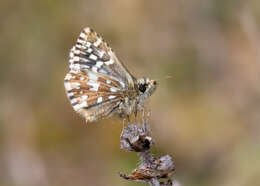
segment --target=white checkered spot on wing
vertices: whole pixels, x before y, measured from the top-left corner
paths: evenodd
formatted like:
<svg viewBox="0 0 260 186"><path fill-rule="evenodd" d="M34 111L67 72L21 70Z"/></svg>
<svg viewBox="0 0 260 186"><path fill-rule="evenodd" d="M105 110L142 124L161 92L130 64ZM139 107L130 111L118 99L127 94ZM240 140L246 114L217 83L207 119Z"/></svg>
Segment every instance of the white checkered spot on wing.
<svg viewBox="0 0 260 186"><path fill-rule="evenodd" d="M120 82L124 89L130 89L134 87L134 81L132 76L126 68L121 64L116 56L112 50L104 40L95 32L91 29L87 27L81 32L77 40L75 45L70 52L69 63L70 73L78 73L83 71L86 72L91 71L98 74L104 75L108 77L112 77Z"/></svg>
<svg viewBox="0 0 260 186"><path fill-rule="evenodd" d="M104 117L110 116L114 114L118 110L120 102L124 96L124 91L122 85L117 80L104 76L100 74L89 71L84 71L76 73L70 72L65 77L64 83L67 96L74 110L82 115L88 121L92 121L100 119Z"/></svg>

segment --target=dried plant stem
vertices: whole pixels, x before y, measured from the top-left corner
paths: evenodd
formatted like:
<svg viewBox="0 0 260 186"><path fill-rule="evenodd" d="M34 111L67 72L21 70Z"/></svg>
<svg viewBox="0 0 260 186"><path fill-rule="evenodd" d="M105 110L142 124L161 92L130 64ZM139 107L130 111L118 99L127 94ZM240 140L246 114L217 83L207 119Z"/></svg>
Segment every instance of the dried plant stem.
<svg viewBox="0 0 260 186"><path fill-rule="evenodd" d="M138 167L132 171L130 175L119 173L120 177L132 181L142 182L146 182L150 184L150 186L173 186L172 181L170 177L175 169L175 167L171 158L169 155L161 156L163 157L156 158L150 153L150 149L153 143L152 137L149 136L150 131L147 123L141 124L136 124L130 123L125 127L123 128L122 133L120 139L120 147L127 151L133 151L139 153L140 163ZM160 182L161 177L167 180L163 182Z"/></svg>

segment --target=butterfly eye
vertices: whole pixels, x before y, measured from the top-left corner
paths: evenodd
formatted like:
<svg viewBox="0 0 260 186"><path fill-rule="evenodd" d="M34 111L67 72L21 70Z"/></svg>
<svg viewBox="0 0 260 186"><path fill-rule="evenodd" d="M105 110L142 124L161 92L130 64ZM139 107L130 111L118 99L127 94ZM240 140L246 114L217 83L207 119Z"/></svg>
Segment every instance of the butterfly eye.
<svg viewBox="0 0 260 186"><path fill-rule="evenodd" d="M139 87L139 91L143 93L146 91L146 86L148 85L144 84L140 84Z"/></svg>

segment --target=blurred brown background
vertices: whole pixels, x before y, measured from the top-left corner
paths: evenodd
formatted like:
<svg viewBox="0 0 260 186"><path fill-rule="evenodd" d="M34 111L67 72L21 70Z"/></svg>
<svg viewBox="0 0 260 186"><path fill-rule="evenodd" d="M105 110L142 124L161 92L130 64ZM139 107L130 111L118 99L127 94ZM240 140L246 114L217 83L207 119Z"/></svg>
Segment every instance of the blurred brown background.
<svg viewBox="0 0 260 186"><path fill-rule="evenodd" d="M0 1L0 57L1 61L0 76L1 89L0 98L0 185L7 186L112 186L144 185L140 183L132 183L119 178L118 171L129 172L136 166L138 158L135 153L127 153L119 149L119 138L122 125L118 118L107 119L93 124L88 124L74 112L66 97L62 80L68 70L68 53L83 27L90 26L104 37L127 67L138 77L147 76L155 79L171 75L175 78L160 81L158 89L152 97L149 106L152 110L151 122L155 143L154 154L159 155L170 153L173 157L177 168L174 178L183 186L253 186L260 185L260 88L259 84L260 80L260 1L224 0L166 0L162 1L150 0L90 0L86 1L50 0L41 1L27 0Z"/></svg>

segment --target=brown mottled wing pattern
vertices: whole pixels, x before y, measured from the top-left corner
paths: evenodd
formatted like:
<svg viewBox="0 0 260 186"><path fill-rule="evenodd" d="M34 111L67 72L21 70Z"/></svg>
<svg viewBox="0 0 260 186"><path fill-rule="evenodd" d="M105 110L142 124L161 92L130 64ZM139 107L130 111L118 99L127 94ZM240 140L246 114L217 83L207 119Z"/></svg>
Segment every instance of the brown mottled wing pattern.
<svg viewBox="0 0 260 186"><path fill-rule="evenodd" d="M81 114L88 121L93 121L112 115L118 111L120 103L127 94L127 92L134 90L134 82L133 78L124 66L119 61L111 49L103 40L99 35L89 28L85 28L80 34L75 46L71 49L69 61L69 73L66 75L64 83L67 95L75 111Z"/></svg>

